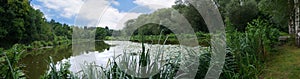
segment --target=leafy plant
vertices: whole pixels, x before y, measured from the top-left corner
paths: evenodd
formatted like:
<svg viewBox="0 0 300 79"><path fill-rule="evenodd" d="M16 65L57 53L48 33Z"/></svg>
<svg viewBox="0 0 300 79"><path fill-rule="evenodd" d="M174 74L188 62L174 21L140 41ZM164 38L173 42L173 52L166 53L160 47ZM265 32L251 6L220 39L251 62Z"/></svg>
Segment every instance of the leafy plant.
<svg viewBox="0 0 300 79"><path fill-rule="evenodd" d="M277 29L273 28L271 24L270 25L267 21L260 19L255 19L250 24L249 22L246 30L244 34L233 29L234 28L228 28L227 37L227 42L228 50L226 58L225 67L221 77L222 78L228 79L228 78L232 79L249 78L258 78L259 75L263 66L262 65L264 61L267 56L267 53L272 50L272 47L276 45L279 32ZM230 24L231 23L226 24L229 25L228 27L230 27Z"/></svg>
<svg viewBox="0 0 300 79"><path fill-rule="evenodd" d="M49 71L48 71L40 78L43 79L72 79L77 78L76 76L72 74L72 73L69 69L71 65L68 61L66 62L59 62L56 64L60 66L58 68L55 63L53 61L52 57L48 57L50 58L50 62L49 69L50 67Z"/></svg>
<svg viewBox="0 0 300 79"><path fill-rule="evenodd" d="M0 78L11 79L21 79L25 78L24 74L21 69L21 66L18 65L18 61L21 57L21 56L24 51L25 46L23 45L18 44L14 45L11 49L7 50L0 49L0 68L1 66L0 71L1 69L0 74Z"/></svg>

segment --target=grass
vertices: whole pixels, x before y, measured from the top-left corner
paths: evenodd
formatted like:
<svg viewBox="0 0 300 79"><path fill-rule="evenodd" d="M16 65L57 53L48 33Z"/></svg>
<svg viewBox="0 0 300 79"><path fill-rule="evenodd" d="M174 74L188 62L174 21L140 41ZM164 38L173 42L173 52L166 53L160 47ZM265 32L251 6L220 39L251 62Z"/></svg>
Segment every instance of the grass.
<svg viewBox="0 0 300 79"><path fill-rule="evenodd" d="M268 59L266 63L266 66L264 70L263 69L264 73L262 75L263 78L268 79L299 79L300 77L300 49L296 47L292 46L284 45L286 46L279 47L278 52L274 54L271 55Z"/></svg>

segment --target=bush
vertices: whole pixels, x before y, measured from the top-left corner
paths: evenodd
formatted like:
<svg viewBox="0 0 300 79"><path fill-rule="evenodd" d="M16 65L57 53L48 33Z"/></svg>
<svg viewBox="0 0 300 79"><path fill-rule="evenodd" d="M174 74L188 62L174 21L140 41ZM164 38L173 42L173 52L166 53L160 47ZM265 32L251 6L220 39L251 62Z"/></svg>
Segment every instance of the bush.
<svg viewBox="0 0 300 79"><path fill-rule="evenodd" d="M168 35L169 37L170 38L176 39L177 38L175 34L174 35L173 33Z"/></svg>
<svg viewBox="0 0 300 79"><path fill-rule="evenodd" d="M47 42L48 46L53 46L53 42L51 41L49 41Z"/></svg>
<svg viewBox="0 0 300 79"><path fill-rule="evenodd" d="M44 45L40 42L42 41L35 41L30 44L35 48L39 48L43 46Z"/></svg>
<svg viewBox="0 0 300 79"><path fill-rule="evenodd" d="M44 41L41 41L42 47L48 46L48 43Z"/></svg>

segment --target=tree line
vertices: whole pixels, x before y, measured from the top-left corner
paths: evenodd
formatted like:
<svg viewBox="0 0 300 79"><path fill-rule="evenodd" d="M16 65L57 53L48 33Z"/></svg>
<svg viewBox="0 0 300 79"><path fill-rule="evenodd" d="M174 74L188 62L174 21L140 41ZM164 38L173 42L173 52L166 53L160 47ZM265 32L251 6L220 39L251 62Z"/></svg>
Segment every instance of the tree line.
<svg viewBox="0 0 300 79"><path fill-rule="evenodd" d="M292 0L236 0L213 0L219 9L220 12L224 21L230 21L230 22L234 28L241 32L245 32L245 30L249 22L250 22L254 19L259 19L257 18L263 19L268 21L265 21L271 24L272 24L274 28L278 28L280 31L291 34L295 33L295 28L300 26L298 22L297 24L297 21L299 14L295 13L299 10L296 9L299 8L298 3ZM128 20L125 24L125 29L124 27L125 32L133 31L132 27L138 27L134 25L136 25L141 24L150 20L164 22L173 21L172 17L175 17L171 14L174 13L172 9L174 9L177 11L186 18L196 32L202 31L201 32L207 33L208 31L207 27L201 15L190 3L193 3L194 0L176 0L175 5L174 5L170 8L159 9L152 13L148 14L143 14L138 17L139 18ZM163 34L168 34L173 33L167 28L159 24L146 24L141 27L137 29L141 31L145 34L148 35L153 35L159 34L161 30L164 30ZM134 31L134 35L138 34L138 30ZM175 24L167 24L171 26ZM291 32L294 28L294 32L292 33ZM159 17L159 19L156 18Z"/></svg>
<svg viewBox="0 0 300 79"><path fill-rule="evenodd" d="M1 0L0 3L0 17L1 15L0 22L0 47L8 48L17 43L25 44L29 44L35 41L52 41L61 38L70 40L72 37L72 30L75 26L70 25L57 22L54 20L47 21L47 20L44 16L44 15L39 9L35 9L31 6L30 5L30 1L28 0ZM109 29L108 27L104 28L100 27L97 27L97 39L104 39L106 35L107 36L111 35L111 34L113 30ZM79 29L83 29L85 28L81 28Z"/></svg>

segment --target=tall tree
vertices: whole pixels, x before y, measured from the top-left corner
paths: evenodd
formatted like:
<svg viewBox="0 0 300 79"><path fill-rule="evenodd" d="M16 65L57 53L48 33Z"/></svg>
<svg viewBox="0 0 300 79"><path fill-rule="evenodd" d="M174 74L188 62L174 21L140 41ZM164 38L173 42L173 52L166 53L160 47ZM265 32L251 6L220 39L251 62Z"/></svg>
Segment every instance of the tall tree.
<svg viewBox="0 0 300 79"><path fill-rule="evenodd" d="M67 36L67 37L71 38L71 29L68 25L64 24L64 25L59 23L47 22L43 14L40 10L37 10L30 6L30 1L26 0L0 0L0 38L1 44L0 42L0 47L5 47L7 48L16 43L19 43L28 44L34 41L50 41L54 39L55 35L62 36ZM53 25L57 25L57 27L50 27Z"/></svg>
<svg viewBox="0 0 300 79"><path fill-rule="evenodd" d="M283 30L290 33L291 34L295 34L295 8L300 6L295 4L295 2L298 0L261 0L259 4L259 8L262 12L271 16L272 21L279 25L281 29L284 29L289 28L289 30Z"/></svg>
<svg viewBox="0 0 300 79"><path fill-rule="evenodd" d="M234 26L240 31L245 31L245 29L247 25L247 23L251 21L257 17L258 15L258 11L259 11L257 6L257 2L254 0L231 0L230 3L226 4L226 8L225 6L226 11L226 15L229 19L230 21L233 25Z"/></svg>

